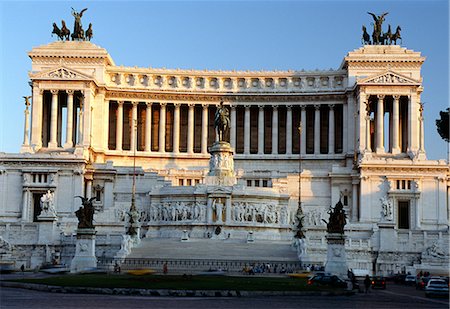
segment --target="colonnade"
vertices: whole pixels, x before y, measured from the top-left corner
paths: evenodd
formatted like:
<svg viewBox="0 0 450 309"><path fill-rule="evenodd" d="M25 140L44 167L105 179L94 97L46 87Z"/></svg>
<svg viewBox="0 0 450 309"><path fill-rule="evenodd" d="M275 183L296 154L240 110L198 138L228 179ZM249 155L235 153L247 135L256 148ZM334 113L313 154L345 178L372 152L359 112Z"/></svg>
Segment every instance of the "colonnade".
<svg viewBox="0 0 450 309"><path fill-rule="evenodd" d="M74 147L77 142L81 144L83 129L83 105L82 94L78 91L70 89L64 90L52 89L48 90L36 88L33 88L33 102L31 120L32 129L31 130L31 143L30 140L30 120L28 106L26 106L25 115L24 141L23 145L27 146L31 144L39 148L43 146L51 149L55 149L60 147L67 148ZM63 119L63 109L65 109L65 119ZM62 136L65 135L64 141ZM62 132L63 128L65 132Z"/></svg>
<svg viewBox="0 0 450 309"><path fill-rule="evenodd" d="M343 145L343 108L339 109L339 127L336 127L336 104L310 104L287 105L249 104L229 104L231 126L230 124L229 141L232 147L236 149L236 153L261 155L266 154L274 155L299 153L308 154L324 154L323 149L327 149L326 154L331 154L344 152ZM110 118L110 122L115 121L115 128L109 128L109 149L118 151L129 150L164 153L171 152L176 154L182 152L207 154L207 149L215 139L212 127L217 104L197 103L181 103L126 101L109 101L110 108L109 114L116 119ZM139 135L144 135L138 148L136 144L136 124L140 122ZM314 122L313 133L306 136L306 124ZM311 152L307 150L306 143L311 137L314 141L314 148ZM307 120L307 109L311 111L314 107L314 117ZM321 146L321 134L326 137L327 147L323 147L324 142L322 137L322 150ZM303 125L300 138L298 131L299 120ZM182 108L187 110L184 121L180 112ZM323 116L324 111L329 113L325 116L328 125L323 125L324 121ZM336 136L339 130L339 147L336 147ZM278 110L283 107L283 119ZM124 123L130 127L124 129ZM265 118L270 114L270 120ZM129 113L125 113L125 106ZM284 150L279 152L280 146ZM201 113L197 110L201 107ZM158 117L157 121L152 117ZM181 147L180 142L185 146ZM256 136L257 140L252 140Z"/></svg>
<svg viewBox="0 0 450 309"><path fill-rule="evenodd" d="M388 153L396 154L410 152L424 152L424 144L423 121L421 103L419 103L417 97L413 95L367 95L366 103L365 126L365 152L376 152L377 154ZM416 107L420 105L420 108Z"/></svg>

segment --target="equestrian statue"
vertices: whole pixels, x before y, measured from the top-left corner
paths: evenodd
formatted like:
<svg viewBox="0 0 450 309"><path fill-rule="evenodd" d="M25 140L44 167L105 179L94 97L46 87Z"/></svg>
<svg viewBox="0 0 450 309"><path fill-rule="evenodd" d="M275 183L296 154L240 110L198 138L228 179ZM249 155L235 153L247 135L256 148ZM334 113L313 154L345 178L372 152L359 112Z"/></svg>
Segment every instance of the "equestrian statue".
<svg viewBox="0 0 450 309"><path fill-rule="evenodd" d="M386 45L397 44L397 40L401 39L400 30L401 32L401 27L397 26L396 32L392 35L391 29L391 25L388 25L388 31L383 33L382 25L385 20L385 16L389 14L386 12L382 14L377 16L376 14L370 12L366 12L373 17L374 21L373 25L372 40L370 40L370 36L367 32L367 28L363 25L362 29L363 33L362 36L362 40L361 40L364 45Z"/></svg>
<svg viewBox="0 0 450 309"><path fill-rule="evenodd" d="M224 135L227 131L230 126L230 122L229 113L228 109L224 106L222 101L221 101L217 110L215 114L214 126L216 131L216 135L218 139L219 142L225 140Z"/></svg>

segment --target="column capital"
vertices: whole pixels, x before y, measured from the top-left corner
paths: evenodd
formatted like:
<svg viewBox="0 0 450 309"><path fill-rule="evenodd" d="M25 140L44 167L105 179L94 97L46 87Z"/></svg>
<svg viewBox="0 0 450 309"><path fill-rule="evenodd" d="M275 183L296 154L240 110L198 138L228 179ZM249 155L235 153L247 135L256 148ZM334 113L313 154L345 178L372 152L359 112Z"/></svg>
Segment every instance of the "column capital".
<svg viewBox="0 0 450 309"><path fill-rule="evenodd" d="M264 105L258 105L259 110L260 109L263 109L264 107Z"/></svg>
<svg viewBox="0 0 450 309"><path fill-rule="evenodd" d="M59 91L60 90L53 89L51 90L50 90L53 95L57 95Z"/></svg>
<svg viewBox="0 0 450 309"><path fill-rule="evenodd" d="M131 101L131 102L133 106L134 107L138 105L139 103L139 101Z"/></svg>
<svg viewBox="0 0 450 309"><path fill-rule="evenodd" d="M321 105L319 104L315 104L314 107L316 111L319 110L320 110Z"/></svg>
<svg viewBox="0 0 450 309"><path fill-rule="evenodd" d="M68 95L73 95L74 94L74 90L70 89L66 90L65 90Z"/></svg>
<svg viewBox="0 0 450 309"><path fill-rule="evenodd" d="M330 111L331 110L333 110L335 106L335 104L329 104Z"/></svg>
<svg viewBox="0 0 450 309"><path fill-rule="evenodd" d="M288 110L292 109L293 105L286 105L286 107Z"/></svg>
<svg viewBox="0 0 450 309"><path fill-rule="evenodd" d="M117 101L117 102L119 106L123 106L124 102L125 101Z"/></svg>
<svg viewBox="0 0 450 309"><path fill-rule="evenodd" d="M145 102L145 103L147 107L151 107L153 103L154 102Z"/></svg>
<svg viewBox="0 0 450 309"><path fill-rule="evenodd" d="M305 110L306 109L306 105L305 104L301 104L300 106L301 110Z"/></svg>
<svg viewBox="0 0 450 309"><path fill-rule="evenodd" d="M279 109L278 108L278 105L272 105L272 109L275 110Z"/></svg>
<svg viewBox="0 0 450 309"><path fill-rule="evenodd" d="M179 108L181 105L181 103L177 102L175 103L173 103L173 104L175 108Z"/></svg>
<svg viewBox="0 0 450 309"><path fill-rule="evenodd" d="M196 104L192 102L188 102L187 104L189 108L194 108Z"/></svg>
<svg viewBox="0 0 450 309"><path fill-rule="evenodd" d="M393 95L394 100L399 100L400 96L401 95Z"/></svg>
<svg viewBox="0 0 450 309"><path fill-rule="evenodd" d="M237 106L236 104L230 104L230 108L233 110L235 110Z"/></svg>
<svg viewBox="0 0 450 309"><path fill-rule="evenodd" d="M165 108L167 104L166 102L160 102L159 105L160 103L160 107L164 107Z"/></svg>
<svg viewBox="0 0 450 309"><path fill-rule="evenodd" d="M210 105L206 103L202 103L201 105L203 109L207 109L209 106Z"/></svg>
<svg viewBox="0 0 450 309"><path fill-rule="evenodd" d="M251 105L250 105L246 104L248 105L244 105L245 109L249 109Z"/></svg>
<svg viewBox="0 0 450 309"><path fill-rule="evenodd" d="M385 98L385 95L377 95L377 97L380 101L381 100Z"/></svg>

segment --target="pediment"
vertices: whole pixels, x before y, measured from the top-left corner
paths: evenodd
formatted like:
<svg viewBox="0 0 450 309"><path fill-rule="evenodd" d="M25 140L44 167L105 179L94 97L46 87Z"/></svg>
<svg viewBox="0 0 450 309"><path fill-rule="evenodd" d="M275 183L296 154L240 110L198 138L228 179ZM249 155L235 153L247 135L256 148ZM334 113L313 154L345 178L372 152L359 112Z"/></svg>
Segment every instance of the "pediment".
<svg viewBox="0 0 450 309"><path fill-rule="evenodd" d="M49 70L40 72L34 74L30 72L30 78L33 79L58 80L80 80L84 81L93 79L93 77L86 74L73 69L68 68L64 66L61 66L57 68L53 68Z"/></svg>
<svg viewBox="0 0 450 309"><path fill-rule="evenodd" d="M422 82L392 71L386 71L376 75L363 78L357 81L358 85L413 85L420 86Z"/></svg>

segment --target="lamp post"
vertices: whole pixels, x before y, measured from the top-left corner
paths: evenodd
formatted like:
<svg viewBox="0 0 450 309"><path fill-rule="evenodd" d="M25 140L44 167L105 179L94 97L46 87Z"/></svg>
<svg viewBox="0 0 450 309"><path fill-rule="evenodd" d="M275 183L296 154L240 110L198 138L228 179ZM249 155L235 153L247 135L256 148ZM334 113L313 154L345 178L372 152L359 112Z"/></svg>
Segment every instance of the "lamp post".
<svg viewBox="0 0 450 309"><path fill-rule="evenodd" d="M128 213L129 219L129 225L126 233L132 238L135 243L139 242L139 225L138 221L139 217L139 212L138 212L135 204L136 182L136 153L137 141L135 141L133 149L133 167L132 190L132 196L130 209ZM134 119L133 124L133 129L137 133L137 119ZM136 139L137 139L137 134L134 134Z"/></svg>

